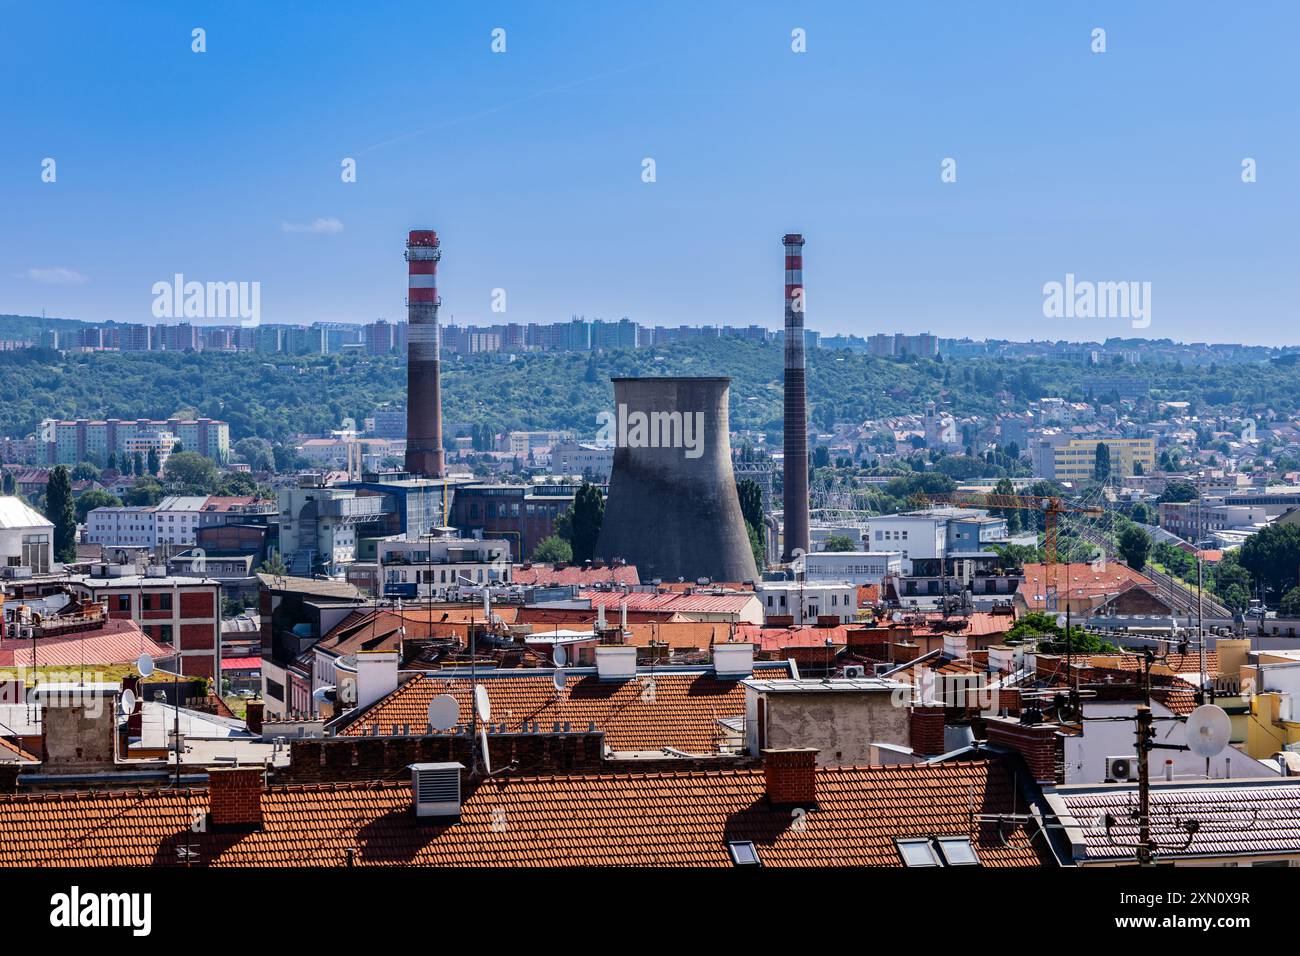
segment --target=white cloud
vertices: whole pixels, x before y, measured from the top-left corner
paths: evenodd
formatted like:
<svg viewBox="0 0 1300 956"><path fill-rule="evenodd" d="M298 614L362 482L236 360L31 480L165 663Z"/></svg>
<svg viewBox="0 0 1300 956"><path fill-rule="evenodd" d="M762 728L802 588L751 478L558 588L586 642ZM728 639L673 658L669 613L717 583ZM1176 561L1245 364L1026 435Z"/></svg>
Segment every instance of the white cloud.
<svg viewBox="0 0 1300 956"><path fill-rule="evenodd" d="M25 272L25 277L37 283L66 285L81 284L89 281L89 277L73 270L59 267L53 268L30 268Z"/></svg>
<svg viewBox="0 0 1300 956"><path fill-rule="evenodd" d="M341 221L336 218L318 218L309 224L299 224L287 222L282 222L282 231L286 233L308 233L322 235L334 235L342 232L344 227Z"/></svg>

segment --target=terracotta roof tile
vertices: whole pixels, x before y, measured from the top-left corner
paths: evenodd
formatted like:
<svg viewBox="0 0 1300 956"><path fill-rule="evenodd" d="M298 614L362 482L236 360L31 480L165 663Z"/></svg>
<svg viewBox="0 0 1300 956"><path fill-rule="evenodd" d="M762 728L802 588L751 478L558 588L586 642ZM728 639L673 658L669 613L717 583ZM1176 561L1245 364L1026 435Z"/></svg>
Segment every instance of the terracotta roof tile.
<svg viewBox="0 0 1300 956"><path fill-rule="evenodd" d="M612 751L653 751L671 747L697 754L718 753L721 736L717 720L745 714L745 689L737 680L720 680L710 673L645 673L626 681L602 681L594 674L569 674L563 695L556 695L550 671L525 674L479 676L491 703L493 724L506 723L508 731L518 732L525 721L538 723L540 730L550 730L555 722L569 723L574 731L586 731L590 723L605 734L605 743ZM377 726L383 735L408 725L415 732L427 726L428 706L435 695L452 694L460 703L459 722L470 724L470 679L421 674L352 719L338 734L345 736L364 736L370 726Z"/></svg>
<svg viewBox="0 0 1300 956"><path fill-rule="evenodd" d="M558 568L551 565L535 564L530 566L518 566L511 573L511 583L527 586L569 586L576 585L587 587L601 583L611 583L637 586L641 583L635 566L623 565L586 568L578 566Z"/></svg>
<svg viewBox="0 0 1300 956"><path fill-rule="evenodd" d="M818 770L818 807L799 817L766 801L763 770L495 778L467 789L459 822L418 820L411 813L409 783L275 787L263 794L264 828L241 833L191 832L195 814L208 810L208 791L158 790L0 798L0 866L176 866L187 847L199 866L340 866L354 847L356 865L509 866L732 866L727 843L752 840L765 866L900 866L896 836L963 835L971 837L982 862L989 867L1032 866L1046 862L1024 828L973 823L972 813L1023 810L1011 773L997 760L984 762Z"/></svg>
<svg viewBox="0 0 1300 956"><path fill-rule="evenodd" d="M127 619L109 619L94 630L36 639L35 662L40 665L74 666L82 664L122 664L135 662L143 652L157 660L171 658L175 653L170 646L157 643L145 635L134 621ZM7 639L0 643L0 667L33 666L32 640Z"/></svg>

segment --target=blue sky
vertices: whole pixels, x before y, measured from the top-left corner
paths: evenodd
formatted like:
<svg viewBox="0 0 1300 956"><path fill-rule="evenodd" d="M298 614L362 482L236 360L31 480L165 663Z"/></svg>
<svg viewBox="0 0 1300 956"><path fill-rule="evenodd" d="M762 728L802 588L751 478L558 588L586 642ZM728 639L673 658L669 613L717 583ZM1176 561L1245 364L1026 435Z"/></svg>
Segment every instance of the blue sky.
<svg viewBox="0 0 1300 956"><path fill-rule="evenodd" d="M808 325L829 332L923 331L977 337L1100 339L1115 336L1300 344L1300 59L1297 3L797 3L790 2L514 3L0 3L0 311L151 322L152 285L179 272L196 281L260 281L263 322L358 321L403 317L405 230L432 227L443 237L442 315L462 323L630 317L645 324L757 323L779 328L782 312L781 233L804 232ZM1139 333L1124 319L1044 319L1042 285L1069 274L1096 281L1150 281L1152 325ZM1258 182L1241 183L1242 158L1257 160ZM341 182L342 158L356 158L358 182ZM207 53L191 52L191 28L206 29ZM940 182L940 162L956 159L957 182ZM792 29L806 29L807 53L791 52ZM43 158L57 160L57 182L41 182ZM491 30L506 29L506 53L491 52ZM1090 51L1093 28L1106 29L1106 53ZM506 289L506 313L490 311L494 288ZM643 158L655 159L657 182L641 182ZM338 222L325 232L302 228L319 220Z"/></svg>

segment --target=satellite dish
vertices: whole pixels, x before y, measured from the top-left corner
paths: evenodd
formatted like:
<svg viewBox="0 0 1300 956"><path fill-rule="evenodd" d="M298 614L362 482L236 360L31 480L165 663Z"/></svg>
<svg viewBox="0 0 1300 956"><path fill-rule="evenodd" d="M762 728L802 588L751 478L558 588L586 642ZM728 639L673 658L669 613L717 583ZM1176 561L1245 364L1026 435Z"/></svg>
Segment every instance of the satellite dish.
<svg viewBox="0 0 1300 956"><path fill-rule="evenodd" d="M481 685L477 685L474 692L476 711L479 719L485 723L491 721L491 708L486 689Z"/></svg>
<svg viewBox="0 0 1300 956"><path fill-rule="evenodd" d="M553 655L553 662L556 667L564 667L567 661L567 654L564 646L557 643L554 648Z"/></svg>
<svg viewBox="0 0 1300 956"><path fill-rule="evenodd" d="M1231 731L1231 721L1225 710L1217 705L1207 704L1196 708L1187 719L1185 729L1188 749L1199 756L1207 758L1215 756L1227 746L1230 741Z"/></svg>
<svg viewBox="0 0 1300 956"><path fill-rule="evenodd" d="M891 620L896 623L902 620L902 616L901 612L896 611L891 615Z"/></svg>
<svg viewBox="0 0 1300 956"><path fill-rule="evenodd" d="M143 677L147 677L151 675L154 669L153 659L147 654L142 653L136 662L137 669Z"/></svg>
<svg viewBox="0 0 1300 956"><path fill-rule="evenodd" d="M441 731L449 729L456 725L459 715L459 704L455 697L447 693L433 698L428 707L428 723L433 729Z"/></svg>
<svg viewBox="0 0 1300 956"><path fill-rule="evenodd" d="M491 766L488 745L487 727L481 729L479 734L482 753L486 773L490 775L492 771Z"/></svg>
<svg viewBox="0 0 1300 956"><path fill-rule="evenodd" d="M136 705L136 696L134 692L128 689L121 694L120 701L120 709L124 715L129 715L134 712Z"/></svg>
<svg viewBox="0 0 1300 956"><path fill-rule="evenodd" d="M553 685L557 694L562 693L565 688L567 681L567 674L562 670L556 670L553 675Z"/></svg>
<svg viewBox="0 0 1300 956"><path fill-rule="evenodd" d="M1058 615L1055 621L1057 627L1064 628L1067 623L1067 617L1063 614Z"/></svg>

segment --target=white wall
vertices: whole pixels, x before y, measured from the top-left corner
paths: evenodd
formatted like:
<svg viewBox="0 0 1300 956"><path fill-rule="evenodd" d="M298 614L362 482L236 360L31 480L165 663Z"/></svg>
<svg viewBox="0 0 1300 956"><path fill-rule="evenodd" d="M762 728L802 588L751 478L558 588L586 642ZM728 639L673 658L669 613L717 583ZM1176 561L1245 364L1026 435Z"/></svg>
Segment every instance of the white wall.
<svg viewBox="0 0 1300 956"><path fill-rule="evenodd" d="M1137 705L1131 702L1113 703L1084 703L1084 735L1065 738L1066 784L1104 782L1106 757L1136 755L1136 720L1102 721L1087 718L1123 716L1134 717ZM1174 779L1205 778L1206 760L1189 752L1156 749L1147 756L1152 781L1165 780L1166 760L1172 760ZM1241 751L1229 746L1210 761L1210 776L1214 779L1278 776L1275 772ZM1183 744L1186 740L1184 722L1166 719L1174 716L1166 707L1152 702L1156 743Z"/></svg>

